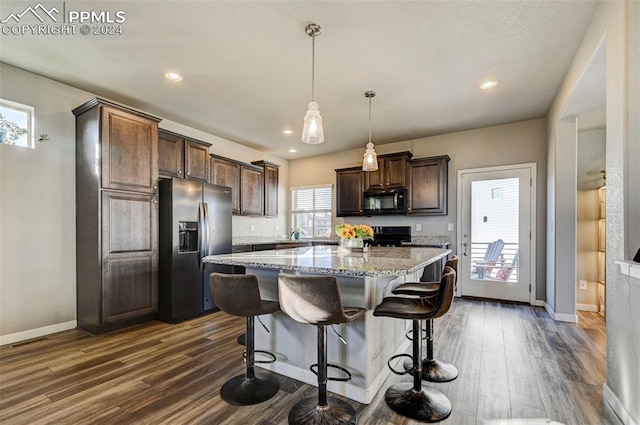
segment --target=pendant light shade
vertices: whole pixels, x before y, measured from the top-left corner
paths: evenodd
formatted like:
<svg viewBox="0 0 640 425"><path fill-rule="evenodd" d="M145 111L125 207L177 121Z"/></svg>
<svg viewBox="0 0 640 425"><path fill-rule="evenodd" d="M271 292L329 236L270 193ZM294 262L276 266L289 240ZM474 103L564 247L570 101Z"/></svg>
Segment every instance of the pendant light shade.
<svg viewBox="0 0 640 425"><path fill-rule="evenodd" d="M321 27L318 25L313 23L305 26L305 33L312 38L312 86L311 101L308 105L308 109L304 118L304 125L301 138L302 142L309 144L319 144L324 142L324 134L323 130L322 119L317 102L314 101L315 57L315 38L321 34Z"/></svg>
<svg viewBox="0 0 640 425"><path fill-rule="evenodd" d="M378 166L377 155L374 148L374 145L371 140L371 100L377 93L370 91L365 92L365 97L369 99L369 136L368 141L364 155L363 162L363 171L378 171Z"/></svg>

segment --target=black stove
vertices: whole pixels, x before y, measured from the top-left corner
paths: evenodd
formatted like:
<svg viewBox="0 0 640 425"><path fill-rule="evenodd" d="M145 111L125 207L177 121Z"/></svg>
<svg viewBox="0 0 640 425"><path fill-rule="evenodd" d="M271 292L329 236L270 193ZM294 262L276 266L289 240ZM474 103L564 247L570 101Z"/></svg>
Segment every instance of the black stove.
<svg viewBox="0 0 640 425"><path fill-rule="evenodd" d="M372 226L374 233L374 238L368 242L370 246L384 246L397 247L402 246L402 242L407 242L411 241L411 226Z"/></svg>

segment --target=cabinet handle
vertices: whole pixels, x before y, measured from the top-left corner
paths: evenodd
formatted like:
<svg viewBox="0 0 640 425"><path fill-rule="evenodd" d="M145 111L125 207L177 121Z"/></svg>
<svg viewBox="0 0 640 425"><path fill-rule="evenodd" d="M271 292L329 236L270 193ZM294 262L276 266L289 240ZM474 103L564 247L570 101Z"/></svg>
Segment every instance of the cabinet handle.
<svg viewBox="0 0 640 425"><path fill-rule="evenodd" d="M182 173L183 172L179 170L178 173L178 175L181 175Z"/></svg>
<svg viewBox="0 0 640 425"><path fill-rule="evenodd" d="M157 189L157 185L154 185L153 188L155 191Z"/></svg>
<svg viewBox="0 0 640 425"><path fill-rule="evenodd" d="M157 199L154 198L152 202L155 204L157 204Z"/></svg>
<svg viewBox="0 0 640 425"><path fill-rule="evenodd" d="M189 176L190 176L190 172L187 172L186 175Z"/></svg>

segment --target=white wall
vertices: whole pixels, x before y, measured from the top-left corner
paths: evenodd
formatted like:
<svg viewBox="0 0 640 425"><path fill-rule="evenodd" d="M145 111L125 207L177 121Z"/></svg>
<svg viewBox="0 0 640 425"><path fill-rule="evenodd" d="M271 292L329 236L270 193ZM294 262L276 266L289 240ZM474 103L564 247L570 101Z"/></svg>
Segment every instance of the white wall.
<svg viewBox="0 0 640 425"><path fill-rule="evenodd" d="M602 41L606 43L606 152L607 188L606 210L607 222L607 273L606 292L607 360L607 381L604 391L604 397L613 407L626 424L640 423L640 328L640 281L622 274L614 261L631 258L630 240L640 244L640 220L638 209L640 201L639 181L640 126L638 118L640 111L640 3L636 1L602 2L589 27L555 99L548 116L549 132L549 204L557 206L562 200L554 195L553 190L566 175L562 157L552 158L557 140L557 121L562 118L562 108L566 104ZM575 291L574 280L568 282L554 281L557 296L565 296L565 291L557 291L557 286L564 285ZM557 241L563 236L559 232L556 238L550 231L548 240ZM552 269L560 264L548 262L547 267ZM552 207L550 218L555 213ZM635 231L627 231L626 226Z"/></svg>
<svg viewBox="0 0 640 425"><path fill-rule="evenodd" d="M75 118L70 111L95 95L10 66L0 62L0 97L34 106L36 117L36 134L47 133L50 141L36 144L35 150L0 144L0 344L37 336L75 326L76 312L75 249ZM279 200L281 210L286 211L288 188L288 166L287 161L170 121L162 121L160 126L213 144L211 152L242 161L267 160L281 164ZM233 236L247 234L250 224L256 225L256 234L274 234L275 224L279 224L281 230L286 228L287 214L283 212L277 219L233 217Z"/></svg>
<svg viewBox="0 0 640 425"><path fill-rule="evenodd" d="M538 164L537 229L545 229L546 225L546 144L546 119L536 119L516 123L490 127L376 146L377 155L410 150L416 158L445 155L452 157L449 163L449 212L447 216L424 217L393 216L379 217L347 217L346 221L352 223L363 223L373 225L411 225L413 234L418 235L450 235L454 252L455 250L456 232L448 232L447 223L456 223L457 205L457 170L503 165L534 162ZM362 148L338 153L297 160L290 160L289 165L289 182L291 186L300 186L327 183L336 184L335 169L361 165L364 148L364 142ZM545 262L540 260L536 270L537 280L537 299L541 300L545 299ZM545 258L545 234L542 230L538 233L537 248L537 258ZM422 231L418 232L414 229L417 223L422 224ZM334 224L344 221L342 218L334 219Z"/></svg>

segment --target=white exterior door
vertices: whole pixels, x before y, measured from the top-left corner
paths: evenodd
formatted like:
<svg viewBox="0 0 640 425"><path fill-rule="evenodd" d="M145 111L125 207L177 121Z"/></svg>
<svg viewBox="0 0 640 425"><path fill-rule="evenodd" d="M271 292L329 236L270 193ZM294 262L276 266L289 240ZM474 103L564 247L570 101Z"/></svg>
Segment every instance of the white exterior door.
<svg viewBox="0 0 640 425"><path fill-rule="evenodd" d="M524 302L533 302L535 298L531 296L532 286L531 272L532 262L532 229L535 213L535 200L531 197L535 192L532 188L535 181L535 163L510 166L471 170L460 170L458 174L459 204L458 214L459 228L459 247L460 262L458 279L460 287L461 295Z"/></svg>

